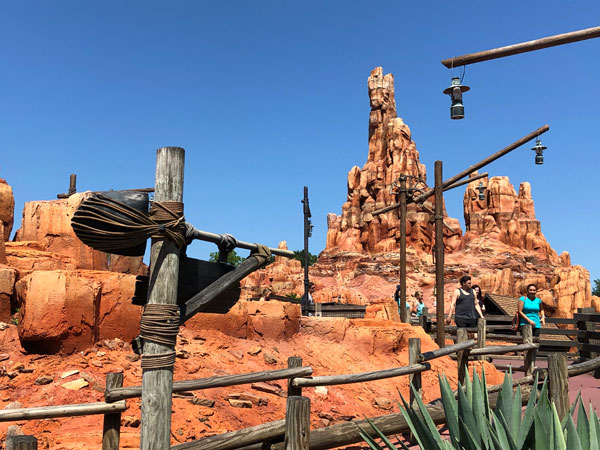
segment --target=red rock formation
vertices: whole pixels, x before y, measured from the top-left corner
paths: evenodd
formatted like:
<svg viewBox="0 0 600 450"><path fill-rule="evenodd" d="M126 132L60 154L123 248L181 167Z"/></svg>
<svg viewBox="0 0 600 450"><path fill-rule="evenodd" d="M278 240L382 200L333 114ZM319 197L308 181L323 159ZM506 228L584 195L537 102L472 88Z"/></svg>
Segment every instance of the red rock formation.
<svg viewBox="0 0 600 450"><path fill-rule="evenodd" d="M14 291L14 287L16 279L16 270L10 267L0 264L0 322L9 322L11 315L11 299Z"/></svg>
<svg viewBox="0 0 600 450"><path fill-rule="evenodd" d="M47 271L37 270L16 282L17 301L20 308L18 316L20 340L29 348L41 351L68 353L87 349L100 339L118 337L129 342L138 334L142 308L131 304L135 282L135 276L109 272L78 270L53 270Z"/></svg>
<svg viewBox="0 0 600 450"><path fill-rule="evenodd" d="M397 194L390 191L390 187L400 174L410 175L427 182L425 166L419 162L419 154L411 137L410 129L396 113L393 79L391 73L384 76L381 66L372 71L368 81L368 86L371 109L369 121L369 149L367 161L362 169L356 166L351 169L348 175L348 191L347 200L342 207L342 215L328 214L328 232L325 252L336 253L343 251L358 253L382 253L398 249L399 238L399 209L373 217L372 211L397 202ZM408 206L407 223L407 241L419 253L430 252L433 244L433 226L430 222L430 214L412 204ZM460 247L462 233L457 220L448 218L446 222L454 231L444 230L447 249L453 251ZM426 206L433 210L432 202L426 202ZM414 187L423 188L425 184L418 184Z"/></svg>
<svg viewBox="0 0 600 450"><path fill-rule="evenodd" d="M0 179L0 224L3 228L2 239L5 242L9 240L13 224L14 216L14 196L11 188L4 179Z"/></svg>

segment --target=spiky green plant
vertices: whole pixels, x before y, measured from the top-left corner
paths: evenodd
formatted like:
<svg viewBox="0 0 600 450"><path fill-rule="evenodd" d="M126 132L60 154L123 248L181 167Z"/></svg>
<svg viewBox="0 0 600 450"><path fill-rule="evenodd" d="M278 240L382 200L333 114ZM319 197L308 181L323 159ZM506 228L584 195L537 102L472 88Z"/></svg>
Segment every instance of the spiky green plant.
<svg viewBox="0 0 600 450"><path fill-rule="evenodd" d="M474 370L473 381L466 377L464 386L460 384L456 397L444 375L439 377L440 388L450 440L443 439L419 395L415 392L416 406L410 407L401 395L401 411L417 443L422 449L433 450L463 449L470 450L600 450L600 424L597 413L589 405L589 418L579 394L569 411L561 423L553 402L549 401L547 382L543 383L539 398L534 395L530 396L524 412L522 410L522 395L520 385L513 396L512 376L510 372L506 374L494 408L490 407L484 370L481 379ZM381 450L385 449L398 450L373 422L366 419L382 442L381 444L360 427L360 434L372 449ZM573 415L579 405L577 427L573 419ZM399 442L402 449L409 450L404 443ZM533 386L538 386L536 377Z"/></svg>

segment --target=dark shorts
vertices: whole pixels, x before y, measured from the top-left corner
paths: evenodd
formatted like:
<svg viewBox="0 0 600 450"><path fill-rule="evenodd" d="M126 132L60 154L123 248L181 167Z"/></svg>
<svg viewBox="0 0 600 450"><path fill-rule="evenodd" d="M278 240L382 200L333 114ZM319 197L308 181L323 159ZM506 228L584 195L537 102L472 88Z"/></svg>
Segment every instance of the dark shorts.
<svg viewBox="0 0 600 450"><path fill-rule="evenodd" d="M455 317L455 320L457 327L462 328L476 328L477 326L477 319L473 318Z"/></svg>

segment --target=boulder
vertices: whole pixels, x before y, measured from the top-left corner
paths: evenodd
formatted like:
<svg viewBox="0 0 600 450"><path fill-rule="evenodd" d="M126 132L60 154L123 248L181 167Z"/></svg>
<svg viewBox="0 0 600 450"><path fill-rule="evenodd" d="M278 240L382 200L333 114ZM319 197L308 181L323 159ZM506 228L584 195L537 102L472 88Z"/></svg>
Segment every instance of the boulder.
<svg viewBox="0 0 600 450"><path fill-rule="evenodd" d="M16 270L10 267L0 264L0 322L9 322L11 315L11 300L13 295L17 272Z"/></svg>
<svg viewBox="0 0 600 450"><path fill-rule="evenodd" d="M7 184L6 180L0 178L0 222L2 234L0 240L5 242L9 241L14 219L14 207L15 205L14 198L11 186Z"/></svg>

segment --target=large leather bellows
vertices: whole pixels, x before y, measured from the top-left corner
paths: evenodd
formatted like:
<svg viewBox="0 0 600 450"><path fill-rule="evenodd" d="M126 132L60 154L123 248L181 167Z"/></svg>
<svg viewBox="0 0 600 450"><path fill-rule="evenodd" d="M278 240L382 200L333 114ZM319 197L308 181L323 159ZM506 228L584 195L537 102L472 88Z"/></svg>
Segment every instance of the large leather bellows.
<svg viewBox="0 0 600 450"><path fill-rule="evenodd" d="M148 220L149 197L147 193L136 191L107 191L95 194L82 202L76 211L71 222L74 232L81 241L94 249L108 253L126 256L144 256L148 236L140 231L142 224Z"/></svg>

